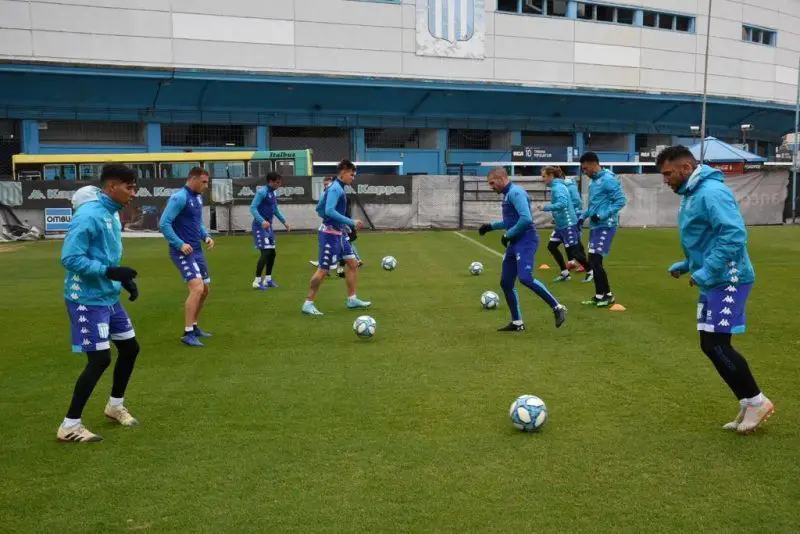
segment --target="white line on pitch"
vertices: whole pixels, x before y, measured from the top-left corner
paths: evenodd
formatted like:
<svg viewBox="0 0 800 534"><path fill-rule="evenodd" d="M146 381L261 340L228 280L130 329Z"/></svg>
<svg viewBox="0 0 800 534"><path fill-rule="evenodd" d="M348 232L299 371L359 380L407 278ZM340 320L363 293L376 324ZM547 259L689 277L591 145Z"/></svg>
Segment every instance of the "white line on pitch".
<svg viewBox="0 0 800 534"><path fill-rule="evenodd" d="M487 246L472 238L465 235L460 232L456 231L455 234L460 237L471 242L476 245L497 256L502 258L503 254Z"/></svg>

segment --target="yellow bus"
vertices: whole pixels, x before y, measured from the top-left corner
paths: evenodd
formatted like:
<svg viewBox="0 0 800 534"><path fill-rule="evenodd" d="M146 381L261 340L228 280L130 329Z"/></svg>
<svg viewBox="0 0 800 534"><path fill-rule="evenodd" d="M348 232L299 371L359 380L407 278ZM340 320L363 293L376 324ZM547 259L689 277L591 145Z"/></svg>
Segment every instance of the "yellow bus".
<svg viewBox="0 0 800 534"><path fill-rule="evenodd" d="M19 154L12 156L14 180L98 180L103 165L111 163L122 163L134 169L140 180L176 178L185 178L192 167L202 166L207 169L212 177L227 178L264 177L270 170L284 175L311 176L313 169L311 149L306 150L190 152L63 154Z"/></svg>

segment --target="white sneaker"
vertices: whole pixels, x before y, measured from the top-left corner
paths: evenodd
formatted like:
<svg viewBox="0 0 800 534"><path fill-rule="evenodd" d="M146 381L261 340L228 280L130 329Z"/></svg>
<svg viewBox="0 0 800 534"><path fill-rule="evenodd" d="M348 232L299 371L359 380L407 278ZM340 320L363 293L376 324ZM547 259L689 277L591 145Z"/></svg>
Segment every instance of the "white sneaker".
<svg viewBox="0 0 800 534"><path fill-rule="evenodd" d="M81 422L77 424L69 427L60 426L57 432L57 440L64 442L95 442L103 440L102 436L93 433L86 428Z"/></svg>
<svg viewBox="0 0 800 534"><path fill-rule="evenodd" d="M124 405L113 407L107 404L104 411L106 417L111 420L117 421L124 426L138 426L139 422L132 416Z"/></svg>
<svg viewBox="0 0 800 534"><path fill-rule="evenodd" d="M742 421L744 417L746 411L747 405L742 405L744 406L740 406L740 409L736 417L732 422L726 423L723 427L724 430L733 431L737 431L739 425Z"/></svg>
<svg viewBox="0 0 800 534"><path fill-rule="evenodd" d="M314 260L310 260L309 263L311 265L318 268L319 266L319 262Z"/></svg>
<svg viewBox="0 0 800 534"><path fill-rule="evenodd" d="M764 402L756 406L751 405L747 406L742 420L737 427L737 431L741 434L750 434L760 427L774 412L774 405L768 398L764 397Z"/></svg>

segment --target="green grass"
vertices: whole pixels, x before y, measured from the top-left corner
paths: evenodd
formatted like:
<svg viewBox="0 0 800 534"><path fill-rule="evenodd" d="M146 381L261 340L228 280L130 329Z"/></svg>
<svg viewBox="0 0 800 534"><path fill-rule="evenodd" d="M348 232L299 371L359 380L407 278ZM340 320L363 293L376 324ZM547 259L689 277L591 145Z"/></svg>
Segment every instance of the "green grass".
<svg viewBox="0 0 800 534"><path fill-rule="evenodd" d="M749 303L749 333L735 340L778 410L762 431L746 438L720 430L737 411L736 402L699 349L695 327L696 291L666 275L666 267L680 256L675 230L621 230L607 264L614 290L627 313L582 309L578 302L592 291L576 281L553 287L551 270L541 276L570 309L568 324L555 331L551 312L527 290L520 290L528 331L518 336L495 333L508 319L505 303L497 313L478 309L482 290L498 290L500 259L450 232L363 234L357 243L367 262L361 273L360 297L373 300L379 334L371 342L357 339L350 328L357 313L344 309L344 283L335 277L324 283L318 305L327 315L314 319L299 314L316 249L315 236L281 235L275 277L281 288L264 294L250 289L256 256L247 237L223 238L208 256L214 282L202 325L216 334L201 351L179 345L184 287L160 239L125 240L125 263L139 269L141 299L127 305L143 348L125 402L143 424L132 430L110 425L101 417L112 374L104 376L83 416L88 427L107 438L102 444L58 444L54 438L83 359L69 353L68 324L61 295L60 242L15 245L0 254L0 411L3 423L0 444L0 530L4 532L115 532L132 530L186 532L590 532L703 531L796 532L800 497L800 341L798 327L800 230L794 228L754 228L749 237L758 279ZM506 414L510 402L525 392L543 397L551 415L543 433L528 435L513 430ZM398 270L381 272L378 260L387 253L398 257ZM466 267L477 259L487 266L482 277L470 277ZM542 246L536 263L553 263ZM482 240L499 251L498 235Z"/></svg>

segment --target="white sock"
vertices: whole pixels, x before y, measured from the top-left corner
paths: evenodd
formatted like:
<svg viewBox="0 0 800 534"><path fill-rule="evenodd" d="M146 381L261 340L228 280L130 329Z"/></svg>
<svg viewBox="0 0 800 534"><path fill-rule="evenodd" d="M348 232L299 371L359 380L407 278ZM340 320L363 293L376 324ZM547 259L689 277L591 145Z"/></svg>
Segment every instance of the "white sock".
<svg viewBox="0 0 800 534"><path fill-rule="evenodd" d="M521 320L516 320L512 321L512 324L519 326L519 325L523 325L525 323Z"/></svg>
<svg viewBox="0 0 800 534"><path fill-rule="evenodd" d="M560 272L563 277L565 277L569 276L570 273L569 270L564 270Z"/></svg>
<svg viewBox="0 0 800 534"><path fill-rule="evenodd" d="M314 305L314 301L310 300L306 300L303 306Z"/></svg>
<svg viewBox="0 0 800 534"><path fill-rule="evenodd" d="M193 326L188 326L184 328L184 332L186 333L190 333L193 332L194 328Z"/></svg>
<svg viewBox="0 0 800 534"><path fill-rule="evenodd" d="M258 284L259 283L261 279L259 277L255 277L254 282L254 284Z"/></svg>
<svg viewBox="0 0 800 534"><path fill-rule="evenodd" d="M595 296L597 300L602 300L604 296L605 295L599 294Z"/></svg>
<svg viewBox="0 0 800 534"><path fill-rule="evenodd" d="M351 295L353 296L348 296L348 300L351 301L356 299L357 298L355 294Z"/></svg>
<svg viewBox="0 0 800 534"><path fill-rule="evenodd" d="M65 428L68 428L82 423L80 418L76 419L64 418L64 419L61 426Z"/></svg>
<svg viewBox="0 0 800 534"><path fill-rule="evenodd" d="M123 405L123 402L124 398L119 398L109 397L109 401L108 402L109 406L114 407L118 407Z"/></svg>
<svg viewBox="0 0 800 534"><path fill-rule="evenodd" d="M758 395L751 398L742 399L747 405L754 406L759 406L763 404L765 400L763 393L759 393Z"/></svg>
<svg viewBox="0 0 800 534"><path fill-rule="evenodd" d="M267 282L271 281L272 279L271 275L266 275L265 278Z"/></svg>

